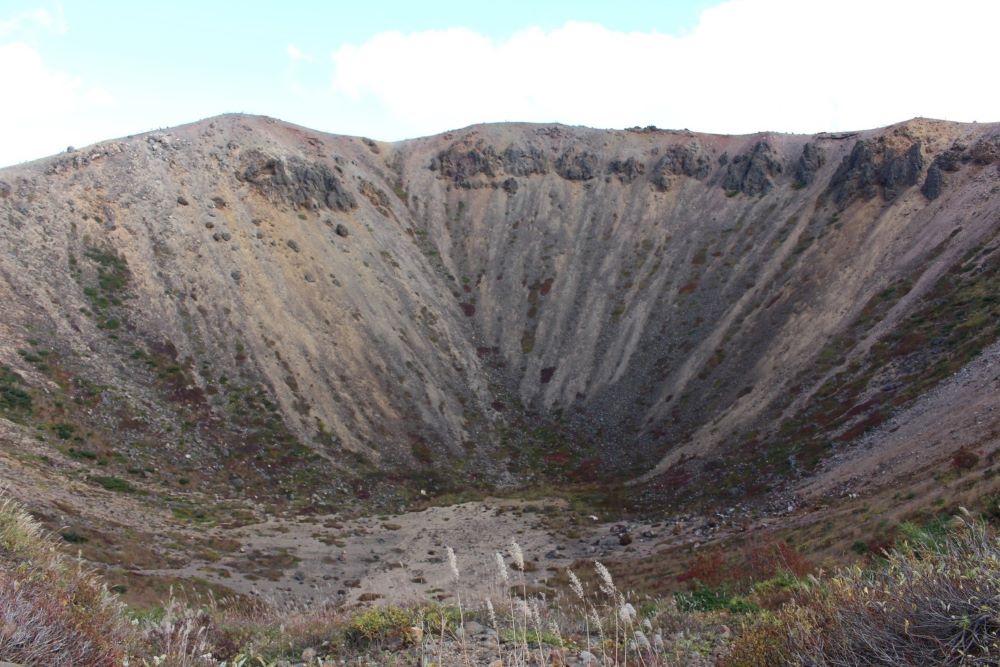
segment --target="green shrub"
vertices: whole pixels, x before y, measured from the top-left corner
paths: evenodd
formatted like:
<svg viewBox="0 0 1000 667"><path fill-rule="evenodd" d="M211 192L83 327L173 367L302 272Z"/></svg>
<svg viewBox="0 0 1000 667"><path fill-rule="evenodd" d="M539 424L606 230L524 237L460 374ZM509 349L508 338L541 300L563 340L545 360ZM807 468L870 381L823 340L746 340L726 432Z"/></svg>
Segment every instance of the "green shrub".
<svg viewBox="0 0 1000 667"><path fill-rule="evenodd" d="M125 480L114 476L92 476L89 478L107 490L128 493L132 493L136 491L135 487Z"/></svg>
<svg viewBox="0 0 1000 667"><path fill-rule="evenodd" d="M22 378L15 372L4 366L0 366L0 414L30 413L32 409L32 398L21 386L23 382Z"/></svg>
<svg viewBox="0 0 1000 667"><path fill-rule="evenodd" d="M711 587L698 585L693 590L686 592L679 592L675 594L675 600L679 610L685 612L706 612L723 610L740 614L756 611L758 607L742 596L733 594L727 586Z"/></svg>
<svg viewBox="0 0 1000 667"><path fill-rule="evenodd" d="M420 617L412 610L408 610L393 606L387 606L368 609L354 617L349 624L349 635L356 641L364 641L380 643L393 636L401 634L403 630L415 624L420 624Z"/></svg>

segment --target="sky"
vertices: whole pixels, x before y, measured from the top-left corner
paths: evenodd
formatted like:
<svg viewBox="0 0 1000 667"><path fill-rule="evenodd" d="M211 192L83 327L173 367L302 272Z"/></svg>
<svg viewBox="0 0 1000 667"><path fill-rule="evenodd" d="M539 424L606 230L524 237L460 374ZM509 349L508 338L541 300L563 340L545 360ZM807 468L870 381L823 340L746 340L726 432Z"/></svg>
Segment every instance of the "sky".
<svg viewBox="0 0 1000 667"><path fill-rule="evenodd" d="M917 116L960 121L1000 121L1000 89L993 76L1000 5L996 0L835 0L473 1L222 1L0 0L0 165L13 164L102 140L181 124L228 112L263 114L323 131L392 140L432 134L481 122L512 121L554 122L608 128L652 125L718 133L839 131L882 126Z"/></svg>

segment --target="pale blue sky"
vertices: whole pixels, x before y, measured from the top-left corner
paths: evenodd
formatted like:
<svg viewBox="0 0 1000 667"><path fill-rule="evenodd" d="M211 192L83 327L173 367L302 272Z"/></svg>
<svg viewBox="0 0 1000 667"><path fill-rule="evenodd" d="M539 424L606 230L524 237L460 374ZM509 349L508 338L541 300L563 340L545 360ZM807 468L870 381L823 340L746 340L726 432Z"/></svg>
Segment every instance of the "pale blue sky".
<svg viewBox="0 0 1000 667"><path fill-rule="evenodd" d="M999 2L955 0L944 6L912 0L755 0L491 2L169 2L0 0L0 75L7 102L0 106L0 165L47 155L66 147L187 122L229 111L265 114L322 130L393 140L486 121L521 120L615 127L651 124L720 132L746 132L764 129L809 132L886 124L917 115L986 121L1000 103L984 79Z"/></svg>

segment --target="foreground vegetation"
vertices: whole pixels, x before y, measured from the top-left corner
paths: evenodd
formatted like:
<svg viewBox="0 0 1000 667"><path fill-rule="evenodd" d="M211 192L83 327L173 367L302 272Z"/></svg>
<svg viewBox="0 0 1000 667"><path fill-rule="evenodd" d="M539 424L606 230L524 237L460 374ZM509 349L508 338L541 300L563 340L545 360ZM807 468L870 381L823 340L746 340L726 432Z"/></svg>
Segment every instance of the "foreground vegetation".
<svg viewBox="0 0 1000 667"><path fill-rule="evenodd" d="M24 665L224 667L351 664L496 665L502 667L529 665L722 665L727 667L781 665L996 665L1000 659L1000 543L988 525L965 513L925 530L909 525L894 548L859 565L828 575L813 572L809 563L784 543L758 545L733 558L716 549L703 551L682 576L689 589L661 600L621 591L604 565L594 562L565 573L566 593L548 599L525 582L525 560L519 546L512 542L506 554L496 554L495 592L486 600L469 600L463 593L460 557L449 548L447 565L454 581L448 606L437 603L348 611L325 606L290 608L255 600L170 601L165 607L140 614L125 608L81 562L61 553L57 545L19 505L7 498L0 505L0 659Z"/></svg>

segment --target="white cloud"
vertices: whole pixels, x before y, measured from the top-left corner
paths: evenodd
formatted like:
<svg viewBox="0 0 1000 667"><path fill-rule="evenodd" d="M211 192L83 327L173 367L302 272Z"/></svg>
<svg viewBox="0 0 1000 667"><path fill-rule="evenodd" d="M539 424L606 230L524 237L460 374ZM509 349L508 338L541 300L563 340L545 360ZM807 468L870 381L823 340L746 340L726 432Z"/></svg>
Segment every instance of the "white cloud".
<svg viewBox="0 0 1000 667"><path fill-rule="evenodd" d="M2 133L0 165L38 157L56 151L71 143L79 144L106 138L96 133L103 127L100 122L94 123L93 112L100 111L113 104L113 97L103 88L85 84L82 79L49 67L35 48L22 42L0 43L0 71L4 72L4 94L6 102L0 106L0 129Z"/></svg>
<svg viewBox="0 0 1000 667"><path fill-rule="evenodd" d="M309 63L314 62L314 58L310 54L306 53L294 44L289 44L286 48L286 52L290 60L294 62L305 62Z"/></svg>
<svg viewBox="0 0 1000 667"><path fill-rule="evenodd" d="M627 33L613 31L596 24L571 22L555 30L526 29L498 41L464 28L412 33L383 32L359 45L342 46L333 52L333 89L343 104L368 105L380 128L349 128L389 139L437 132L479 122L509 120L550 121L605 127L648 125L720 132L750 132L765 129L804 132L875 127L919 115L957 120L1000 120L1000 89L993 85L990 71L995 60L995 26L1000 25L1000 3L983 0L953 0L946 5L918 0L734 0L704 11L695 29L680 37L649 32Z"/></svg>
<svg viewBox="0 0 1000 667"><path fill-rule="evenodd" d="M54 11L43 8L23 11L9 18L0 19L0 37L6 37L15 33L38 28L58 34L66 33L66 26L63 8L61 4L56 4Z"/></svg>

